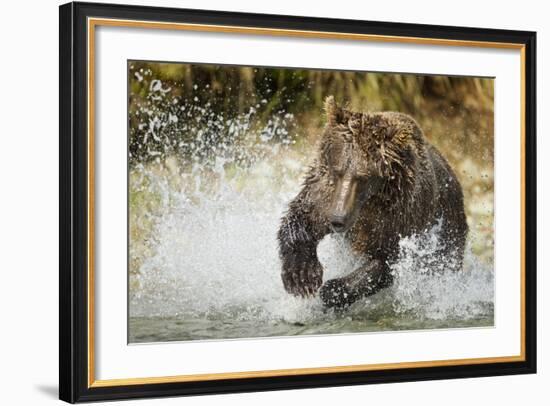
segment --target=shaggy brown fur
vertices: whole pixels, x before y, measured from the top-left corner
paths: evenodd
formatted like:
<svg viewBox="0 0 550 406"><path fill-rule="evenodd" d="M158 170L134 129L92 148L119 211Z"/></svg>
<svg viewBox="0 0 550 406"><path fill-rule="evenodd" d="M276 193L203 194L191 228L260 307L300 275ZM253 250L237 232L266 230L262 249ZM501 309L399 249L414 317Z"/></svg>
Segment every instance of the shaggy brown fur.
<svg viewBox="0 0 550 406"><path fill-rule="evenodd" d="M461 269L467 229L461 186L446 160L425 138L418 124L409 115L393 112L369 113L354 112L337 106L330 96L325 103L327 122L314 163L308 172L301 191L290 203L286 214L282 219L278 235L284 287L291 294L305 296L313 295L320 289L320 297L327 306L344 307L363 297L373 294L390 285L393 279L388 265L397 258L399 238L424 232L437 223L441 223L442 254L450 266L456 269ZM322 283L323 270L316 253L317 244L327 233L342 232L354 251L368 259L367 263L347 276Z"/></svg>

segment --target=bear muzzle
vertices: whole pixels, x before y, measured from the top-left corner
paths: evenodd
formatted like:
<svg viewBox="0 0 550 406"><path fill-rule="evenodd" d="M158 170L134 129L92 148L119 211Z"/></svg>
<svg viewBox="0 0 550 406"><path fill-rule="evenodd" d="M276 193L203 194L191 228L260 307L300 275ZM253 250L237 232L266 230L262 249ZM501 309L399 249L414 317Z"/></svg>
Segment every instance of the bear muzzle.
<svg viewBox="0 0 550 406"><path fill-rule="evenodd" d="M337 182L335 193L330 211L329 220L331 227L334 232L345 232L352 224L355 210L357 209L357 181L349 176L347 176Z"/></svg>

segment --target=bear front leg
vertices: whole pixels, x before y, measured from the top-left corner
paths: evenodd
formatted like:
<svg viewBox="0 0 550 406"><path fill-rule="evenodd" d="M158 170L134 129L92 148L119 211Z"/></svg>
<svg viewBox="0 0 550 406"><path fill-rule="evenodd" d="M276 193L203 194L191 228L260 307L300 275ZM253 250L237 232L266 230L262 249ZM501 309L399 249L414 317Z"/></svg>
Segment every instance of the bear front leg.
<svg viewBox="0 0 550 406"><path fill-rule="evenodd" d="M375 294L382 289L391 285L393 281L393 277L386 261L376 259L369 262L368 264L357 269L345 277L332 279L326 282L322 287L320 291L320 296L322 301L326 307L344 308L349 306L359 299Z"/></svg>
<svg viewBox="0 0 550 406"><path fill-rule="evenodd" d="M278 234L279 248L279 254L282 264L281 276L285 290L293 295L305 297L314 295L322 285L323 269L317 257L317 245L327 231L324 227L312 218L312 211L307 208L302 201L296 200L291 204L287 213L282 220Z"/></svg>

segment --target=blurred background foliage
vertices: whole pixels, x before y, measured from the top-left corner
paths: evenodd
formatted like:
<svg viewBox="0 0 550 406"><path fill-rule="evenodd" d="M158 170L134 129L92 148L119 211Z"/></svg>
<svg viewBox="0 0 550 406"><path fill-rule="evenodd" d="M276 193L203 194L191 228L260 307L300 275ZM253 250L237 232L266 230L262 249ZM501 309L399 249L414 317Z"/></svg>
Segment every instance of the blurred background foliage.
<svg viewBox="0 0 550 406"><path fill-rule="evenodd" d="M130 150L132 163L154 158L156 154L174 152L185 155L178 147L194 136L189 131L188 122L218 119L229 120L252 111L257 125L264 125L275 117L293 114L299 141L317 136L324 123L322 108L324 99L329 95L334 95L336 101L357 110L370 111L392 110L410 114L418 121L428 138L443 149L448 149L453 159L462 159L465 155L473 158L492 161L493 149L493 80L486 78L318 70L167 63L155 63L132 61L129 65ZM145 111L149 117L142 117ZM227 135L219 133L220 138Z"/></svg>

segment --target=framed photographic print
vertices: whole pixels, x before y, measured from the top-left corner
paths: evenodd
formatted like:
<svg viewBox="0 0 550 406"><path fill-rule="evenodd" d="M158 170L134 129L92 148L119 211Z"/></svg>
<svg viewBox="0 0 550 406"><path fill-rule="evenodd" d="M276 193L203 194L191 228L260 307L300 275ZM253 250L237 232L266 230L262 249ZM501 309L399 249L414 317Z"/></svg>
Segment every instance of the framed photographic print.
<svg viewBox="0 0 550 406"><path fill-rule="evenodd" d="M60 6L60 398L68 402L299 388L528 373L536 372L536 272L535 33L530 32L81 3Z"/></svg>

